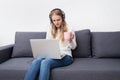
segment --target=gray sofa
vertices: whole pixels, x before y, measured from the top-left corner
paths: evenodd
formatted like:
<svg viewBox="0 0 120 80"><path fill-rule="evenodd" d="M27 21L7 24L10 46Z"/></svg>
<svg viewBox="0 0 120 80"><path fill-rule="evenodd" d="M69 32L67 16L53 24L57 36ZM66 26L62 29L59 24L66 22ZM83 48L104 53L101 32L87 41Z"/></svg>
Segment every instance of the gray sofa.
<svg viewBox="0 0 120 80"><path fill-rule="evenodd" d="M51 73L50 80L120 80L120 31L116 32L92 32L88 29L83 29L85 30L81 30L75 31L75 32L77 43L77 48L71 52L73 52L74 61L73 64L70 65L65 67L56 68L51 71ZM33 60L31 48L29 39L34 39L45 38L46 36L46 32L16 32L15 39L15 44L0 47L0 80L23 80L28 68L32 61Z"/></svg>

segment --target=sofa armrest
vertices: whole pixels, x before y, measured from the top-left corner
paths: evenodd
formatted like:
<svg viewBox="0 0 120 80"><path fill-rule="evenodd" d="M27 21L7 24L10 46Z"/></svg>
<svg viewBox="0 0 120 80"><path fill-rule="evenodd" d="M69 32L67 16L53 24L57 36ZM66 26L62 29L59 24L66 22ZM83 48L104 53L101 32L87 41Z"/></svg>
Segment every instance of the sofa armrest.
<svg viewBox="0 0 120 80"><path fill-rule="evenodd" d="M1 63L11 58L11 56L14 44L10 44L12 45L1 46L0 49L0 63Z"/></svg>

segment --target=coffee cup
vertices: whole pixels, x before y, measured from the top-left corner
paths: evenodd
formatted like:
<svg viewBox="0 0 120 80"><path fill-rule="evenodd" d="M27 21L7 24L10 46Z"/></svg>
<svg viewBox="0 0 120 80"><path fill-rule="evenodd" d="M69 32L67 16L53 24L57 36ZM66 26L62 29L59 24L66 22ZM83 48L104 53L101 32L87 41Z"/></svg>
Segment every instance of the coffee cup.
<svg viewBox="0 0 120 80"><path fill-rule="evenodd" d="M71 38L72 32L64 32L64 39L66 40L70 40Z"/></svg>

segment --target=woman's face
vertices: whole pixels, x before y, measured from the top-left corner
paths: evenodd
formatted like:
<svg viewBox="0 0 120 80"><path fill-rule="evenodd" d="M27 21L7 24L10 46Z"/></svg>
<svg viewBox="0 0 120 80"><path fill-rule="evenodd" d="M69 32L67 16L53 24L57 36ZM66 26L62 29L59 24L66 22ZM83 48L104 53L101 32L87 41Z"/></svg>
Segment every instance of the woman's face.
<svg viewBox="0 0 120 80"><path fill-rule="evenodd" d="M61 28L60 27L62 23L62 17L58 15L54 14L51 16L51 18L53 23L57 28Z"/></svg>

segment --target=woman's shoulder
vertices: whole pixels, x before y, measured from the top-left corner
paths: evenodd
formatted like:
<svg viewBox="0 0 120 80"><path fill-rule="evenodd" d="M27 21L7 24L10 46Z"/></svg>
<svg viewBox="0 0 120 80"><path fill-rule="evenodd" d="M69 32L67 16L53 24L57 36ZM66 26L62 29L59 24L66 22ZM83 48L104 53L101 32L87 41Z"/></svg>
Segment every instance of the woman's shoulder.
<svg viewBox="0 0 120 80"><path fill-rule="evenodd" d="M46 36L47 39L51 39L52 37L51 32L51 28L50 27L46 29L46 33L47 31Z"/></svg>

